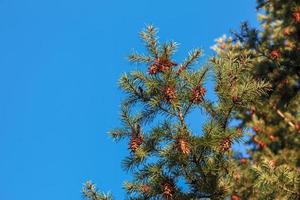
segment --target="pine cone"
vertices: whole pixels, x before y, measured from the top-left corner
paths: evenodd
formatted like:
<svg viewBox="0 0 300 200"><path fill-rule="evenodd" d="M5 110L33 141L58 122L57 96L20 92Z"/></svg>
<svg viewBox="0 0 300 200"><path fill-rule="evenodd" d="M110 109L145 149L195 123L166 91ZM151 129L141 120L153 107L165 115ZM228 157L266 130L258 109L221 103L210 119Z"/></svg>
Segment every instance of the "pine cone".
<svg viewBox="0 0 300 200"><path fill-rule="evenodd" d="M170 199L172 198L175 191L174 188L173 184L167 181L163 183L162 186L163 195L166 199Z"/></svg>
<svg viewBox="0 0 300 200"><path fill-rule="evenodd" d="M257 143L259 142L259 138L258 140L257 136L253 136L253 141Z"/></svg>
<svg viewBox="0 0 300 200"><path fill-rule="evenodd" d="M200 103L203 101L203 96L204 96L206 92L205 88L201 87L196 87L192 89L192 95L190 99L191 102L199 104Z"/></svg>
<svg viewBox="0 0 300 200"><path fill-rule="evenodd" d="M155 73L160 72L165 72L165 71L170 69L172 66L176 66L177 64L173 62L166 58L157 58L155 61L150 67L153 66L155 66Z"/></svg>
<svg viewBox="0 0 300 200"><path fill-rule="evenodd" d="M151 75L157 74L159 72L159 68L158 68L157 64L153 63L155 64L151 64L148 69L148 73Z"/></svg>
<svg viewBox="0 0 300 200"><path fill-rule="evenodd" d="M175 88L170 86L167 86L164 90L164 95L166 100L170 102L171 101L175 99L176 99L176 95Z"/></svg>
<svg viewBox="0 0 300 200"><path fill-rule="evenodd" d="M178 146L177 147L179 151L185 155L188 155L190 152L190 145L188 141L184 139L178 139L177 144Z"/></svg>
<svg viewBox="0 0 300 200"><path fill-rule="evenodd" d="M237 95L233 95L235 96L232 96L232 99L233 103L237 103L239 101L239 97Z"/></svg>
<svg viewBox="0 0 300 200"><path fill-rule="evenodd" d="M160 72L165 72L165 71L170 69L172 66L176 66L177 64L165 58L157 58L154 62L154 63L149 66L148 71L149 74L152 75L156 74Z"/></svg>
<svg viewBox="0 0 300 200"><path fill-rule="evenodd" d="M254 135L253 140L260 148L264 148L266 145L267 144L263 141L261 139L260 141L256 135L255 137Z"/></svg>
<svg viewBox="0 0 300 200"><path fill-rule="evenodd" d="M141 186L141 189L142 193L147 194L150 190L150 186L145 184Z"/></svg>
<svg viewBox="0 0 300 200"><path fill-rule="evenodd" d="M220 150L221 152L225 152L229 150L230 150L232 142L230 138L228 138L230 137L226 138L221 142L220 146Z"/></svg>
<svg viewBox="0 0 300 200"><path fill-rule="evenodd" d="M270 160L268 163L270 167L275 168L276 166L276 161L274 160Z"/></svg>
<svg viewBox="0 0 300 200"><path fill-rule="evenodd" d="M296 123L294 127L295 127L295 129L299 134L300 132L300 123Z"/></svg>
<svg viewBox="0 0 300 200"><path fill-rule="evenodd" d="M220 49L224 50L226 47L226 43L221 43L223 44L220 44L219 48L220 46Z"/></svg>
<svg viewBox="0 0 300 200"><path fill-rule="evenodd" d="M231 200L241 200L241 199L237 194L236 196L235 194L231 196Z"/></svg>
<svg viewBox="0 0 300 200"><path fill-rule="evenodd" d="M272 50L270 54L271 58L273 59L277 59L281 57L281 52L278 50Z"/></svg>
<svg viewBox="0 0 300 200"><path fill-rule="evenodd" d="M298 9L297 7L293 13L293 17L294 19L298 24L300 21L300 7L298 7Z"/></svg>
<svg viewBox="0 0 300 200"><path fill-rule="evenodd" d="M256 126L254 126L253 129L255 132L259 132L260 130L260 128Z"/></svg>
<svg viewBox="0 0 300 200"><path fill-rule="evenodd" d="M262 149L266 147L266 143L264 141L260 140L258 143L259 147Z"/></svg>
<svg viewBox="0 0 300 200"><path fill-rule="evenodd" d="M246 158L241 158L240 161L240 163L245 165L246 163L247 165L248 161Z"/></svg>
<svg viewBox="0 0 300 200"><path fill-rule="evenodd" d="M271 141L275 141L275 137L273 135L269 135L270 142Z"/></svg>
<svg viewBox="0 0 300 200"><path fill-rule="evenodd" d="M243 135L243 130L241 128L237 128L237 135L240 137L244 136Z"/></svg>
<svg viewBox="0 0 300 200"><path fill-rule="evenodd" d="M163 72L170 69L172 67L177 65L177 64L173 62L168 59L164 58L158 58L157 61L159 68L160 71Z"/></svg>
<svg viewBox="0 0 300 200"><path fill-rule="evenodd" d="M292 32L292 29L289 27L287 27L283 29L283 33L285 36L289 36Z"/></svg>
<svg viewBox="0 0 300 200"><path fill-rule="evenodd" d="M132 137L129 144L129 148L134 152L138 149L138 147L142 144L143 140L141 136L142 135L140 135Z"/></svg>

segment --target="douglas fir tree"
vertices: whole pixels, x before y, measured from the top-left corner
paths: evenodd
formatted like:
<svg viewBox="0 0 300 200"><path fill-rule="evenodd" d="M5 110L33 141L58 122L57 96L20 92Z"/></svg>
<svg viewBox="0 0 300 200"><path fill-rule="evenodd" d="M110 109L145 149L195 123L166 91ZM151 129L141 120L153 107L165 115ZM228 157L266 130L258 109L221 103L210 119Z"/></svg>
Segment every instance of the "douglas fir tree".
<svg viewBox="0 0 300 200"><path fill-rule="evenodd" d="M213 59L213 64L202 67L196 66L197 60L201 55L201 50L197 49L193 50L183 62L179 63L173 59L173 55L176 50L177 46L174 42L159 43L156 36L157 30L152 26L148 26L140 35L145 43L147 54L134 53L128 58L132 62L141 64L145 67L141 71L137 70L123 75L120 80L120 86L127 96L122 103L121 114L122 127L111 131L111 136L116 140L124 139L128 141L129 155L123 161L124 168L133 174L133 179L129 182L125 182L124 186L128 195L128 199L176 199L180 200L195 199L212 199L239 198L234 192L241 192L233 189L235 184L236 172L241 168L233 161L232 144L241 140L244 130L238 127L233 126L231 122L236 114L259 102L259 98L269 90L269 84L253 75L252 71L256 69L255 61L246 49L237 53L224 51L220 57ZM193 132L190 127L191 123L187 116L197 108L200 108L203 114L207 118L200 132ZM112 197L98 192L93 184L88 182L83 190L84 196L91 200L97 200L112 199ZM204 87L209 73L214 74L215 89ZM218 98L214 101L206 96L207 90L214 90Z"/></svg>
<svg viewBox="0 0 300 200"><path fill-rule="evenodd" d="M251 147L249 151L249 157L245 158L241 157L239 161L236 165L240 169L235 171L236 176L233 185L232 191L238 199L276 199L280 200L289 199L293 200L300 199L300 95L299 91L300 87L300 2L293 0L259 0L257 9L260 11L258 16L261 22L261 30L250 28L245 22L242 26L240 33L234 33L234 39L225 39L219 40L215 48L217 52L216 60L224 58L229 54L238 55L245 51L251 59L253 67L250 71L251 76L258 80L264 79L270 83L271 89L266 96L262 97L259 102L256 102L249 107L244 107L237 112L236 118L240 120L240 128L252 128L252 136L249 143Z"/></svg>

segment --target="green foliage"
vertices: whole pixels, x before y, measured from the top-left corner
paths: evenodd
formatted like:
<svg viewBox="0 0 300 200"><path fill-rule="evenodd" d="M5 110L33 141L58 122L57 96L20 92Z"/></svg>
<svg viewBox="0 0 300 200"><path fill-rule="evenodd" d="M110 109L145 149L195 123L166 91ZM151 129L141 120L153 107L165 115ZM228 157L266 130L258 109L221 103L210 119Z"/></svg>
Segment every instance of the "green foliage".
<svg viewBox="0 0 300 200"><path fill-rule="evenodd" d="M134 53L128 57L130 61L136 63L144 63L148 68L147 72L141 71L134 71L123 75L119 82L120 87L127 95L121 105L121 120L123 127L115 129L110 132L111 136L117 141L121 139L129 139L129 154L123 161L122 165L125 171L130 171L133 175L133 180L124 184L130 199L196 199L203 198L222 199L229 195L227 191L233 169L230 160L232 143L240 141L241 135L237 129L228 125L233 113L241 107L248 106L251 102L255 101L268 90L268 85L265 81L255 80L248 71L251 66L251 58L245 54L241 55L229 54L221 59L216 59L212 62L202 67L196 67L197 61L203 52L199 49L194 49L181 64L177 64L172 58L178 45L174 42L159 43L156 36L157 30L149 25L140 35L148 52L147 55ZM193 133L189 127L188 115L198 107L208 116L208 120L205 124L201 133ZM216 77L218 101L214 103L206 97L204 85L207 80L208 75L213 72L217 73ZM239 100L233 100L236 94ZM242 72L247 72L241 76Z"/></svg>
<svg viewBox="0 0 300 200"><path fill-rule="evenodd" d="M129 155L122 162L123 169L133 174L132 180L124 182L124 187L127 192L128 199L226 199L230 198L234 200L243 199L299 199L300 183L299 167L300 163L300 113L300 78L300 53L299 49L300 17L300 6L298 2L290 0L258 0L258 6L261 25L261 30L253 29L246 23L242 24L240 33L233 32L234 39L222 37L213 48L217 53L205 66L198 66L197 62L203 52L199 49L192 50L182 62L174 61L173 57L178 45L174 42L159 43L157 35L158 31L152 26L148 26L139 34L146 48L146 53L133 52L129 57L129 61L145 66L148 70L138 70L123 74L119 81L120 88L127 94L121 105L121 117L122 127L114 129L109 133L115 141L128 140ZM200 109L207 119L200 132L193 132L190 127L189 115L196 109ZM250 136L248 158L239 157L231 148L233 143L242 143L246 130ZM82 192L87 199L111 199L111 196L97 192L93 184L88 182ZM204 88L210 74L214 76L215 88ZM208 99L206 90L211 90L217 96L217 100Z"/></svg>
<svg viewBox="0 0 300 200"><path fill-rule="evenodd" d="M300 29L300 6L299 2L290 0L286 1L280 0L269 1L261 0L258 3L259 12L258 16L261 22L261 29L259 30L252 28L246 23L242 24L240 33L234 32L235 39L224 41L226 48L222 51L218 53L217 57L221 59L228 54L239 54L242 52L249 52L249 55L252 59L251 67L248 73L259 80L263 79L268 82L270 86L270 90L266 91L267 95L261 96L261 102L252 101L250 105L240 109L235 116L241 122L240 127L253 128L253 137L248 141L252 146L249 150L248 166L241 165L237 171L242 178L236 180L231 192L238 193L242 198L249 199L300 199L300 177L299 173L300 161L300 119L299 115L300 107L300 96L299 92L300 88L300 67L299 69L300 55L299 37ZM254 90L248 94L251 95Z"/></svg>
<svg viewBox="0 0 300 200"><path fill-rule="evenodd" d="M88 199L91 200L111 200L113 199L111 195L112 194L105 194L97 191L96 186L92 183L89 181L88 180L85 184L84 188L82 190L83 196Z"/></svg>

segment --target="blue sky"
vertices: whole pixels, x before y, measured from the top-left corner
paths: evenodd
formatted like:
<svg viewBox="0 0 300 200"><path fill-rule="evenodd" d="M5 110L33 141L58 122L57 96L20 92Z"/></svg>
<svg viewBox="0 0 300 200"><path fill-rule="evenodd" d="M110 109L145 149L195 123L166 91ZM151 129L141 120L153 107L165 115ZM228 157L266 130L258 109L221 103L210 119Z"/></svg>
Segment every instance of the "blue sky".
<svg viewBox="0 0 300 200"><path fill-rule="evenodd" d="M108 130L119 125L118 116L120 102L123 96L117 85L117 81L121 74L134 68L125 59L132 49L143 50L137 33L147 24L151 23L160 28L160 39L174 40L180 43L179 57L185 56L190 48L202 47L207 55L211 54L209 47L213 45L214 39L234 28L238 28L240 21L247 20L256 25L255 0L201 0L189 0L185 1L175 0L65 0L0 0L0 200L77 200L82 199L80 191L84 181L91 179L104 191L112 191L117 199L124 199L124 192L121 188L123 180L129 177L121 168L121 160L126 154L126 143L115 144L106 134Z"/></svg>

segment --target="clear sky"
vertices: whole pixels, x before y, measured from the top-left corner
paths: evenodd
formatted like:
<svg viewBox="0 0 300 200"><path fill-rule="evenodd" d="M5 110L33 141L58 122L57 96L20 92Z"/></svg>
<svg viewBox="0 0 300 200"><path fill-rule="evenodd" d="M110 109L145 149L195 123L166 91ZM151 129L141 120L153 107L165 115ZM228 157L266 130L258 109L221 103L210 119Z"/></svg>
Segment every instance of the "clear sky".
<svg viewBox="0 0 300 200"><path fill-rule="evenodd" d="M180 43L179 55L183 57L190 48L203 47L207 56L212 53L209 48L214 43L214 39L234 28L238 28L240 21L247 20L256 25L255 0L97 0L0 0L0 200L82 200L80 191L83 183L91 178L104 191L112 191L117 199L124 199L124 192L121 187L123 180L130 176L121 170L121 160L126 154L127 145L124 143L114 144L107 134L108 130L119 125L118 116L120 102L123 96L117 85L117 80L121 74L134 68L125 59L132 49L142 50L138 32L147 24L151 23L160 28L160 36L162 40L171 39Z"/></svg>

